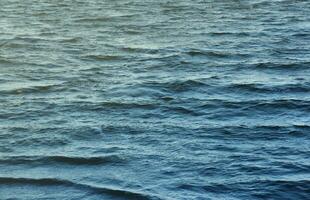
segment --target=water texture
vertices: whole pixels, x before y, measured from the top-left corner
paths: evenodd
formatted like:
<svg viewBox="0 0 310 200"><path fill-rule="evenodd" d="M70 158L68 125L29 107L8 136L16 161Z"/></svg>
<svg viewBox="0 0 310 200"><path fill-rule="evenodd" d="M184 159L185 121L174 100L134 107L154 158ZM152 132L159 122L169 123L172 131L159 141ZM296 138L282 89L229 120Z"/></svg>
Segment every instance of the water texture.
<svg viewBox="0 0 310 200"><path fill-rule="evenodd" d="M269 199L306 199L310 196L310 1L305 0L80 0L0 0L0 200L68 200L135 199L140 200Z"/></svg>

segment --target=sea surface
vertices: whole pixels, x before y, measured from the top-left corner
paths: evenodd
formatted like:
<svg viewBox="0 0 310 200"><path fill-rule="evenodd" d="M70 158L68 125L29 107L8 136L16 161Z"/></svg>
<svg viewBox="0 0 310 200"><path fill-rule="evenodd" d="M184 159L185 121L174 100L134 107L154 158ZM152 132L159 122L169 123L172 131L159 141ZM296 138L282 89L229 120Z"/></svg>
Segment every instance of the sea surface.
<svg viewBox="0 0 310 200"><path fill-rule="evenodd" d="M0 0L0 200L209 200L310 199L310 0L74 0Z"/></svg>

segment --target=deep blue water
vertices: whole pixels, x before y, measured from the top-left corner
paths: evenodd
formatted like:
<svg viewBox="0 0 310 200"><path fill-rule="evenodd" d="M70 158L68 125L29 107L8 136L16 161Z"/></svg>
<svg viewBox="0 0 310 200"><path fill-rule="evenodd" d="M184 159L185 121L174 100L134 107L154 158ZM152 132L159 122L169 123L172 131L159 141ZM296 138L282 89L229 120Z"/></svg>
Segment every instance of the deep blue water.
<svg viewBox="0 0 310 200"><path fill-rule="evenodd" d="M182 200L291 199L310 199L310 1L304 0L78 0L0 0L0 200L92 200L111 199Z"/></svg>

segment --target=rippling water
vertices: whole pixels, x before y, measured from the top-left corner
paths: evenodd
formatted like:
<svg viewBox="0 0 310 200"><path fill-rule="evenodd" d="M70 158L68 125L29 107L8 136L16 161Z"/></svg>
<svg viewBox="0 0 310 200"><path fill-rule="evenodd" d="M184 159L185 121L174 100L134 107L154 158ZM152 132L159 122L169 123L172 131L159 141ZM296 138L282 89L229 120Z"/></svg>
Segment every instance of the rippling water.
<svg viewBox="0 0 310 200"><path fill-rule="evenodd" d="M85 199L89 200L110 199L161 199L165 200L184 199L308 199L310 194L310 15L310 2L306 0L157 0L74 0L0 0L0 200L17 199Z"/></svg>

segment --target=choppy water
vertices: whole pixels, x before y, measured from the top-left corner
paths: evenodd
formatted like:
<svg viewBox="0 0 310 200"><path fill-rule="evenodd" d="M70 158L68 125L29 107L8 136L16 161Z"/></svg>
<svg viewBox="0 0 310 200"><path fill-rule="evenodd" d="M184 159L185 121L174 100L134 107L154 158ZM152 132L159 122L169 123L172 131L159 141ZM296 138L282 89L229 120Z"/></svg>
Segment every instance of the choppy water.
<svg viewBox="0 0 310 200"><path fill-rule="evenodd" d="M310 3L306 0L181 0L177 1L163 0L86 0L0 0L0 199L84 199L88 200L111 199L198 199L308 199L310 194Z"/></svg>

